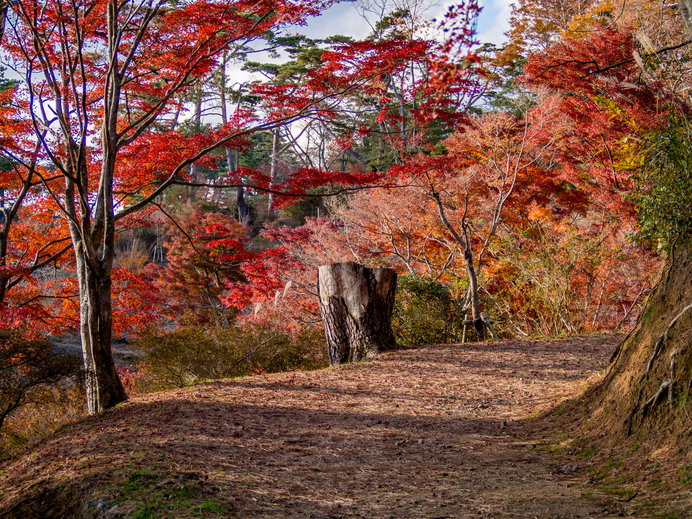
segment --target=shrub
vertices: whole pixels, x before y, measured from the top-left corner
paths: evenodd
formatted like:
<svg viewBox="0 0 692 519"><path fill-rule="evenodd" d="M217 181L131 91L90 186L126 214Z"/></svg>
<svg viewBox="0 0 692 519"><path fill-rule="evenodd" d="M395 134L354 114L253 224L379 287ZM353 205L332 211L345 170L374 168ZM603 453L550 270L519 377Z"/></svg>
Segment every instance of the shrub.
<svg viewBox="0 0 692 519"><path fill-rule="evenodd" d="M51 344L44 340L25 340L19 331L1 330L0 335L0 458L14 452L31 439L38 439L50 432L80 410L83 404L83 395L77 404L74 398L73 388L81 388L82 371L80 359L67 353L53 354Z"/></svg>
<svg viewBox="0 0 692 519"><path fill-rule="evenodd" d="M85 402L85 389L81 380L77 384L67 380L56 386L45 386L39 391L33 394L33 401L28 403L17 409L5 420L0 436L0 459L15 455L39 441L47 437L64 425L82 417L86 415Z"/></svg>
<svg viewBox="0 0 692 519"><path fill-rule="evenodd" d="M406 346L459 342L462 336L464 315L460 304L452 295L448 287L429 279L406 276L399 277L393 315L392 325L400 343Z"/></svg>
<svg viewBox="0 0 692 519"><path fill-rule="evenodd" d="M647 165L634 175L636 188L633 198L638 208L640 229L638 237L668 247L678 239L682 242L692 240L692 128L686 114L672 115L669 124L662 130L651 133L648 137L648 146L644 151L642 163Z"/></svg>
<svg viewBox="0 0 692 519"><path fill-rule="evenodd" d="M315 330L307 330L292 334L266 324L251 324L244 327L217 328L200 326L191 326L167 332L146 330L134 345L142 350L144 356L137 367L139 372L137 390L142 391L184 386L208 380L263 373L319 368L326 365L326 352L322 333Z"/></svg>

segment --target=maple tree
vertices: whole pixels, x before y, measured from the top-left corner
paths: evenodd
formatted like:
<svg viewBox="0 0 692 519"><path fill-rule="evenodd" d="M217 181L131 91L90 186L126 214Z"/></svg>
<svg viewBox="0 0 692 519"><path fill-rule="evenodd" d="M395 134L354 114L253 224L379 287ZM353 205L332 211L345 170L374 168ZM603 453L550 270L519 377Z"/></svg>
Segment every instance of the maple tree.
<svg viewBox="0 0 692 519"><path fill-rule="evenodd" d="M689 47L692 35L692 3L685 0L672 9L661 9L653 2L641 1L619 7L608 2L595 3L592 12L570 19L565 31L539 52L529 55L524 71L528 88L547 87L563 99L563 115L575 123L572 140L578 153L571 159L575 184L591 198L599 218L589 215L593 223L600 223L600 229L583 228L580 238L585 241L602 240L598 248L582 267L576 257L574 273L586 287L594 287L588 275L594 274L603 278L595 287L596 299L586 289L581 312L592 311L592 324L602 319L619 325L630 318L643 293L648 293L634 327L614 353L603 380L586 395L587 419L593 419L599 426L587 434L593 438L610 436L608 447L630 459L634 454L622 452L635 444L642 458L670 449L664 463L667 471L690 461L688 457L678 455L688 443L690 380L692 371L690 283L690 177L688 156L690 88ZM658 255L625 242L634 235ZM611 310L619 305L623 308L616 317ZM664 258L666 268L656 269ZM624 293L612 283L626 287ZM607 301L614 291L616 301Z"/></svg>
<svg viewBox="0 0 692 519"><path fill-rule="evenodd" d="M490 246L500 224L506 217L506 207L513 202L512 198L517 191L526 205L536 196L544 196L549 182L536 183L536 175L540 178L556 164L552 156L558 148L555 144L561 133L552 112L550 103L546 102L530 110L521 118L502 113L485 116L474 121L463 131L449 138L445 143L448 155L425 161L417 166L420 185L434 204L439 216L439 224L452 243L459 247L465 266L468 284L466 299L478 336L484 339L485 331L479 295L478 269L483 263L485 256L491 253Z"/></svg>
<svg viewBox="0 0 692 519"><path fill-rule="evenodd" d="M344 97L339 94L361 88L367 95L380 96L385 88L380 79L406 69L412 57L423 61L432 43L402 38L348 43L322 53L320 66L301 84L256 85L253 93L266 99L272 109L259 112L240 107L224 119L223 126L209 131L184 133L177 127L178 115L195 88L233 54L268 32L318 13L328 2L253 2L224 0L175 2L149 0L121 3L111 0L86 0L79 2L25 0L9 4L3 43L6 62L18 79L17 95L11 104L23 126L12 142L26 156L34 149L35 162L45 169L37 174L45 199L58 211L69 232L74 255L80 307L80 331L85 367L88 410L93 413L111 406L127 398L112 360L111 343L113 319L112 281L116 229L157 199L170 185L201 186L196 171L201 166L213 168L223 157L211 152L226 148L229 173L224 186L238 188L251 177L257 188L272 191L272 182L259 172L233 167L228 150L241 149L249 143L244 137L260 129L268 129L309 114L328 116ZM305 169L274 190L301 190L327 182L360 183L372 177L333 175L321 170ZM432 111L432 105L419 104L419 111Z"/></svg>
<svg viewBox="0 0 692 519"><path fill-rule="evenodd" d="M520 0L515 8L510 45L496 55L492 66L512 65L510 92L470 114L468 109L484 94L476 56L467 54L475 3L453 6L442 22L449 36L440 43L420 35L425 22L411 9L384 10L368 40L277 38L266 31L314 12L323 5L200 1L44 3L19 1L1 6L12 11L5 34L7 53L25 85L3 92L0 105L3 138L0 297L2 328L31 317L47 323L78 319L74 298L79 293L90 412L126 398L110 356L110 336L165 316L177 329L162 328L146 338L146 347L178 385L209 378L305 366L300 331L317 325L316 266L351 259L370 267L391 267L411 275L399 304L422 318L419 340L458 339L459 326L446 326L469 310L480 339L486 336L483 311L502 320L502 335L560 334L630 327L647 295L651 300L631 337L617 352L606 384L629 393L626 413L611 413L631 434L666 399L684 409L690 392L689 297L690 207L689 41L668 11L647 0L620 7L608 1L585 4L562 0ZM282 65L245 63L270 80L228 88L227 67L254 37L289 49L292 60ZM116 264L117 232L146 225L162 215L168 219L166 249L152 265L146 255ZM286 209L294 200L330 185L339 197L318 207L327 214L290 220ZM660 258L641 244L668 252L670 265L661 283L651 289ZM40 350L27 345L24 352L0 348L15 363ZM222 112L220 126L204 121L205 103ZM50 264L66 278L49 280L42 270ZM234 210L217 193L235 192ZM65 254L69 234L76 260ZM187 122L178 116L191 108Z"/></svg>
<svg viewBox="0 0 692 519"><path fill-rule="evenodd" d="M47 275L46 269L51 267L54 274L69 261L66 253L70 248L66 227L54 218L54 212L49 199L38 191L41 175L48 174L38 162L38 148L34 146L25 151L14 138L25 133L27 124L20 119L17 108L13 104L17 89L10 83L4 82L0 95L0 215L0 329L18 328L24 321L33 320L37 325L32 332L25 330L28 339L38 337L40 329L55 331L61 327L59 323L61 300L73 299L75 295L71 288L55 276ZM31 204L30 210L25 206Z"/></svg>
<svg viewBox="0 0 692 519"><path fill-rule="evenodd" d="M234 189L239 221L250 222L249 193L268 193L268 214L274 214L308 190L327 185L355 186L378 183L384 189L357 193L344 203L331 205L332 219L310 219L299 229L267 229L262 236L280 246L254 254L245 252L241 228L219 213L175 213L166 266L158 268L158 290L167 295L169 315L182 322L180 315L206 298L212 314L193 318L231 324L221 302L246 313L244 320L272 309L296 316L294 322L314 320L312 265L352 258L371 266L387 265L465 288L464 298L482 337L481 293L493 300L537 285L535 256L558 243L577 255L598 242L620 247L625 234L615 232L614 217L633 225L636 207L625 196L635 191L631 174L644 146L621 146L626 135L650 136L671 117L652 85L631 83L639 65L631 57L637 40L621 27L608 27L583 37L545 37L545 53L532 54L523 72L526 89L551 87L559 95L568 83L570 95L532 96L523 108L471 118L466 110L482 95L475 56L467 51L474 38L468 22L478 7L472 2L452 7L442 21L448 36L440 42L420 36L424 22L405 9L395 10L377 22L370 40L313 42L299 37L277 39L266 32L318 12L325 3L252 3L221 1L175 3L145 1L123 5L103 0L70 5L55 0L39 10L35 2L13 3L4 42L8 62L21 79L16 91L5 95L7 148L14 156L14 177L34 179L25 184L32 197L15 198L31 212L59 210L60 241L52 244L33 238L37 269L65 252L68 233L74 250L76 282L64 282L64 289L80 295L80 315L90 412L98 411L126 398L109 352L114 319L119 329L136 326L134 309L152 285L143 273L114 268L116 230L144 223L143 211L150 205L220 202L208 189ZM555 283L585 301L582 322L618 324L612 307L634 305L647 290L634 283L611 301L595 295L620 293L605 281L615 269L594 246L593 257L578 263ZM247 64L252 70L265 72L272 80L230 91L226 81L226 67L254 38L289 47L293 60L281 66ZM552 315L543 328L556 331L556 321L575 310L572 303L551 307L555 295L532 290L524 315ZM252 146L251 133L267 130L272 148L258 164L241 158ZM212 96L221 109L221 125L203 122L204 103ZM25 264L15 270L25 282L13 284L16 294L30 286ZM320 135L315 150L301 149L301 135ZM295 152L279 178L280 156L291 148ZM178 202L161 196L172 186L180 186ZM131 291L111 294L115 281ZM181 123L179 116L191 106L192 118ZM229 112L227 96L234 97L237 107ZM544 239L547 232L560 235L550 244ZM597 15L577 23L600 23ZM399 203L401 189L409 190L404 203ZM141 307L150 313L157 300ZM602 70L617 61L626 65ZM582 282L585 293L573 291ZM182 289L192 283L200 290Z"/></svg>
<svg viewBox="0 0 692 519"><path fill-rule="evenodd" d="M612 29L583 38L564 39L548 54L535 55L527 66L524 85L541 88L554 83L558 89L570 86L571 96L553 95L538 99L529 94L524 117L503 113L485 116L485 120L505 121L506 131L501 138L470 123L444 144L448 155L442 158L410 157L400 153L401 164L391 169L389 174L408 187L404 201L394 188L357 193L344 202L330 207L331 220L309 220L293 254L303 263L316 266L320 261L355 260L370 266L389 265L450 282L467 276L459 249L472 250L473 270L484 278L477 288L517 333L579 331L602 327L618 327L630 320L650 288L651 280L646 274L657 261L639 247L626 244L628 233L634 232L635 209L627 197L633 188L631 163L640 147L623 148L619 141L634 131L643 136L660 126L666 113L656 109L657 98L644 85L623 108L597 92L605 88L632 89L628 82L635 70L618 71L617 81L597 76L598 88L585 74L591 64L626 59L634 41L622 31ZM451 213L450 226L464 221L463 206L472 214L468 239L457 240L442 219L434 222L424 180L440 183L443 213ZM540 257L550 262L548 250L565 254L564 272L541 262ZM483 172L483 164L491 172L469 182L475 167ZM523 127L530 144L524 146L516 129ZM284 286L279 283L266 298L269 302ZM564 83L564 71L571 75L571 83ZM464 200L464 189L468 189L468 199ZM614 40L619 45L605 47ZM518 169L512 173L513 159Z"/></svg>
<svg viewBox="0 0 692 519"><path fill-rule="evenodd" d="M233 147L234 140L263 125L247 112L238 112L219 131L185 137L174 131L164 131L180 104L179 97L212 69L223 52L260 35L270 28L300 21L325 5L317 2L264 2L192 1L183 3L147 0L123 3L109 0L89 0L75 3L56 0L40 2L30 0L11 3L3 44L8 64L20 78L15 106L26 126L27 145L36 150L37 161L51 165L60 182L51 182L49 176L41 175L42 186L68 225L74 252L79 289L81 333L86 379L88 409L92 414L127 398L112 361L112 271L116 225L145 207L196 162L221 145ZM309 100L298 109L310 110ZM294 111L283 116L294 117Z"/></svg>
<svg viewBox="0 0 692 519"><path fill-rule="evenodd" d="M613 175L614 157L606 153L629 128L606 114L594 119L591 129L568 115L582 115L578 110L565 112L565 100L558 95L531 101L523 117L501 113L486 115L446 141L447 156L414 162L396 169L407 196L402 199L400 190L391 188L357 193L340 203L330 206L331 220L308 220L294 253L304 264L317 265L321 262L354 260L369 266L387 265L448 282L466 277L461 245L441 220L429 217L437 211L423 178L442 191L446 201L443 210L452 223L467 220L469 233L464 243L472 253L472 268L484 278L477 288L516 334L572 332L602 327L618 327L630 319L651 285L649 273L656 260L639 247L627 243L627 233L634 232L633 208L627 200L612 194L632 182L620 168ZM564 256L562 272L554 263L555 255Z"/></svg>
<svg viewBox="0 0 692 519"><path fill-rule="evenodd" d="M446 18L459 46L422 38L415 30L419 20L403 9L381 18L369 40L356 42L340 40L330 41L326 51L321 54L323 75L317 76L299 63L278 67L253 64L252 68L264 70L277 80L274 84L258 86L255 90L268 106L282 106L296 101L297 85L282 83L298 71L301 76L300 82L317 91L327 92L337 86L362 83L359 89L350 89L340 103L311 116L311 124L324 133L315 154L319 166L339 165L343 172L327 172L317 168L300 169L288 177L280 187L284 190L297 191L331 182L346 185L407 183L400 171L393 174L388 168L395 163L402 165L420 150L428 152L464 118L464 109L477 98L468 46L471 40L470 22L477 11L477 5L473 2L452 8ZM377 261L350 246L338 243L344 235L340 230L344 223L310 218L300 229L267 230L262 234L282 244L242 266L249 284L234 283L225 301L241 309L251 308L255 318L273 308L281 315L303 315L292 322L311 321L304 316L314 316L314 277L307 267L351 258L370 265L386 260L381 252ZM273 185L273 179L254 172L254 178L263 180L260 189ZM275 194L274 207L282 207L293 199ZM325 155L325 137L333 142L330 156ZM365 234L358 246L370 247L365 243L373 234ZM300 149L298 155L306 157L308 165L312 165L309 154ZM310 46L304 55L308 62L314 47ZM409 254L408 263L411 269L415 261ZM295 140L289 134L287 139L295 145ZM366 200L370 197L364 193L359 199ZM463 13L471 16L457 20ZM397 212L391 205L385 210Z"/></svg>
<svg viewBox="0 0 692 519"><path fill-rule="evenodd" d="M332 250L344 250L343 255L350 254L350 259L369 266L385 265L402 270L415 277L423 277L437 280L450 275L460 276L458 269L458 245L450 242L442 237L430 217L430 207L424 191L413 177L403 177L398 182L407 187L386 188L353 194L348 200L328 205L335 227L331 234L331 241L341 241L340 246L332 245ZM324 244L330 236L320 238Z"/></svg>
<svg viewBox="0 0 692 519"><path fill-rule="evenodd" d="M166 302L164 313L172 320L180 324L212 324L220 328L228 328L231 317L219 298L224 294L225 284L241 279L240 263L251 255L245 251L245 245L247 230L231 216L213 212L203 213L198 209L193 209L186 216L176 218L169 226L170 240L166 243L167 253L167 262L165 266L152 264L147 267L149 275L154 276L162 300Z"/></svg>

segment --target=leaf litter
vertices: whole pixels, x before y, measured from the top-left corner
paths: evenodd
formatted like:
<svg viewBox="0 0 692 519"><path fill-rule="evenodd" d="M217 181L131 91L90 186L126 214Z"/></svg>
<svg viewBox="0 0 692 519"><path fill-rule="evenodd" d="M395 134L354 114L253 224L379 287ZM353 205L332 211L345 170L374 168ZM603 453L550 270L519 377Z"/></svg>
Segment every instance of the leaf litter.
<svg viewBox="0 0 692 519"><path fill-rule="evenodd" d="M388 353L363 363L316 371L284 373L221 381L138 397L102 415L68 426L27 453L5 463L0 469L0 517L50 517L49 508L59 517L239 517L336 519L341 518L469 518L473 517L554 518L611 517L607 503L587 495L572 470L560 470L550 453L539 447L540 433L533 419L583 391L587 384L596 380L621 337L595 335L560 339L432 346Z"/></svg>

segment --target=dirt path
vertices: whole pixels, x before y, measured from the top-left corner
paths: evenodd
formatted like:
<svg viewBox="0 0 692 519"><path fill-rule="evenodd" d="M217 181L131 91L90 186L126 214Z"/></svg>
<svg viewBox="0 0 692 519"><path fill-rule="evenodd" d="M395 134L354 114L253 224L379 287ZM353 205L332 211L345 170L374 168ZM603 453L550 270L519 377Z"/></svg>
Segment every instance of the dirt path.
<svg viewBox="0 0 692 519"><path fill-rule="evenodd" d="M185 390L156 394L130 402L113 412L74 426L42 445L31 455L12 461L0 475L0 508L15 505L7 515L24 517L49 505L81 514L86 511L101 517L211 517L340 519L344 518L461 518L478 517L541 518L608 517L603 505L584 497L581 480L571 481L552 466L549 453L531 447L536 437L529 418L583 389L585 380L604 368L618 338L591 337L551 341L504 342L489 345L437 346L388 354L364 364L314 372L283 374L214 383Z"/></svg>

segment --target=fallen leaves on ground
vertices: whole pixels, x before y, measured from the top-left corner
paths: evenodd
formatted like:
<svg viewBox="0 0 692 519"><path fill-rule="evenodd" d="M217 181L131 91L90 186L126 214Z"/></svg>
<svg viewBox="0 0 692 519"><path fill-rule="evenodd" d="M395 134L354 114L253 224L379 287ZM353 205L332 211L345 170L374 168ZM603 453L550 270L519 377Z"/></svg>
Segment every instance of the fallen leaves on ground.
<svg viewBox="0 0 692 519"><path fill-rule="evenodd" d="M21 514L48 505L103 517L145 517L386 518L546 517L553 518L608 516L602 504L583 496L583 487L552 466L549 454L533 447L537 435L531 419L583 390L589 378L597 377L620 339L616 336L589 336L556 340L505 341L496 343L434 346L388 353L366 362L319 371L286 373L215 382L190 388L152 394L131 401L103 415L70 426L26 454L5 464L0 473L0 515Z"/></svg>

